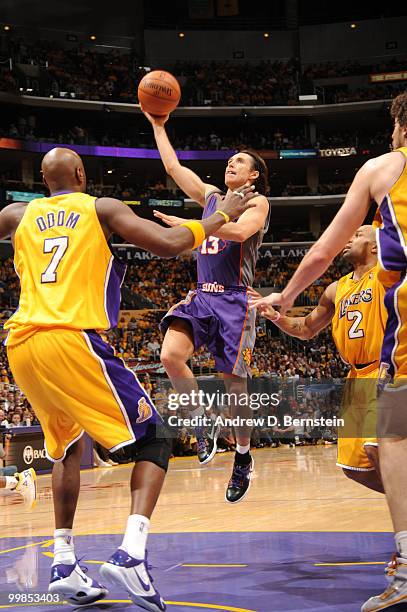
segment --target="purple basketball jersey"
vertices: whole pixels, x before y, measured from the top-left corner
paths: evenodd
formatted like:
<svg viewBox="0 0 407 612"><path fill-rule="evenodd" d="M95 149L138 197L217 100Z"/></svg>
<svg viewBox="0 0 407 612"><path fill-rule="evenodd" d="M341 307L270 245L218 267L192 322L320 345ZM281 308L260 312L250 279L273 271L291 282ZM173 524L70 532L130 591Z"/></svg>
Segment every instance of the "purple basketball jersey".
<svg viewBox="0 0 407 612"><path fill-rule="evenodd" d="M253 282L259 249L267 226L242 243L218 238L210 235L198 249L197 260L198 284L210 284L214 286L220 285L224 287L251 286ZM202 217L207 218L216 211L219 197L213 193L208 195Z"/></svg>

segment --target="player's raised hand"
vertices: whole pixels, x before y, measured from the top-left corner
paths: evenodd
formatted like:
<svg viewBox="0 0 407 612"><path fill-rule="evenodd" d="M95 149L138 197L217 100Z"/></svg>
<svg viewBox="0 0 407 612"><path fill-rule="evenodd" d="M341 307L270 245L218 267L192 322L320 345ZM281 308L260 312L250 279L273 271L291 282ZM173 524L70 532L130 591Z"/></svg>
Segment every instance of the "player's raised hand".
<svg viewBox="0 0 407 612"><path fill-rule="evenodd" d="M185 219L175 216L168 215L157 210L153 210L153 215L161 220L167 225L171 227L180 226L184 221L185 223Z"/></svg>
<svg viewBox="0 0 407 612"><path fill-rule="evenodd" d="M263 307L259 307L259 314L272 321L276 321L281 317L279 311L275 310L271 304L267 304ZM250 307L263 298L261 294L251 287L248 287L247 292Z"/></svg>
<svg viewBox="0 0 407 612"><path fill-rule="evenodd" d="M232 221L237 218L247 210L255 206L257 204L249 202L260 194L254 191L254 186L247 183L243 187L227 193L218 210L221 210L227 214Z"/></svg>
<svg viewBox="0 0 407 612"><path fill-rule="evenodd" d="M275 311L277 306L279 307L279 313L283 314L294 304L286 299L283 292L281 293L271 293L270 295L263 297L255 298L251 299L250 308L256 308L259 313L267 317L266 313L271 305Z"/></svg>
<svg viewBox="0 0 407 612"><path fill-rule="evenodd" d="M143 109L141 105L140 106L141 110L153 127L158 126L164 126L165 124L168 120L170 115L169 114L162 116L152 115Z"/></svg>

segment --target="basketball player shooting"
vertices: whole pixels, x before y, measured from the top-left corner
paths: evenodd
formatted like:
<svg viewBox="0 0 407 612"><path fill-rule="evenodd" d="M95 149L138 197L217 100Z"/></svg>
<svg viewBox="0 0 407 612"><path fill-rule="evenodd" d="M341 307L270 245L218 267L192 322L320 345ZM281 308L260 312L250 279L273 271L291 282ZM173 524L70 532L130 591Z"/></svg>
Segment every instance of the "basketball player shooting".
<svg viewBox="0 0 407 612"><path fill-rule="evenodd" d="M337 464L347 477L373 490L384 493L380 475L376 433L377 381L381 349L387 317L384 301L385 289L378 279L377 250L375 232L372 226L364 225L358 229L343 251L343 259L352 265L353 271L327 286L316 308L305 317L293 317L282 315L270 305L262 310L262 314L288 335L304 340L311 339L332 323L332 336L342 359L351 366L346 385L341 415L346 423L339 431ZM257 299L262 298L256 291L250 290L250 298ZM356 433L365 431L365 436L355 437Z"/></svg>
<svg viewBox="0 0 407 612"><path fill-rule="evenodd" d="M378 429L380 469L386 496L394 528L397 553L387 569L389 585L381 595L370 598L362 607L362 612L376 612L407 601L407 495L407 439L405 407L406 403L405 391L407 372L407 246L407 91L394 99L391 108L391 114L394 124L392 139L393 151L366 162L355 176L344 203L332 222L304 258L284 291L254 301L253 306L261 312L270 306L280 306L282 315L291 307L299 294L324 273L334 258L346 245L366 217L372 200L379 204L379 226L377 232L379 263L379 280L386 286L385 304L388 314L381 354L379 380L382 391L378 401L379 419Z"/></svg>
<svg viewBox="0 0 407 612"><path fill-rule="evenodd" d="M236 218L250 207L253 189L248 187L228 196L217 211L201 222L192 221L175 228L164 228L158 224L138 217L124 203L112 198L96 198L86 194L86 176L81 158L70 149L54 148L42 160L43 179L50 192L50 197L9 205L0 212L0 238L11 236L15 251L15 265L21 284L19 308L4 326L8 331L6 343L9 362L14 378L32 406L42 426L48 458L53 462L52 485L55 517L54 554L49 592L63 595L73 606L86 605L105 597L108 589L84 573L75 555L72 530L80 486L80 468L84 432L112 452L129 445L135 463L131 476L131 511L122 543L100 570L103 579L124 589L134 603L152 612L165 611L165 605L154 585L148 571L146 545L150 519L162 487L171 451L160 416L136 377L97 332L115 326L119 317L120 289L126 266L112 255L107 241L113 233L162 257L171 257L197 246L219 229L231 218Z"/></svg>
<svg viewBox="0 0 407 612"><path fill-rule="evenodd" d="M259 194L252 201L253 207L242 215L236 223L228 223L205 240L198 250L197 257L198 281L197 290L189 293L186 299L170 309L160 325L165 335L161 353L161 360L177 392L190 394L198 391L198 384L187 364L196 350L205 344L214 357L216 369L223 374L226 390L230 398L239 398L247 393L247 376L250 372L250 363L255 340L255 313L249 310L247 288L253 281L259 248L268 222L269 204L265 195L268 188L268 170L264 161L255 151L245 150L234 155L229 159L225 172L225 182L229 195L246 184L254 185ZM204 182L191 170L181 165L166 133L165 124L169 116L157 117L144 112L153 127L156 143L166 170L182 191L202 206L204 219L213 214L222 204L223 199L218 188ZM251 429L243 424L235 429L237 445L233 470L226 492L226 502L235 503L243 499L249 489L253 463L250 453L250 441ZM203 428L197 428L198 457L201 464L207 464L215 455L218 431L213 426L211 434L207 435ZM243 419L252 417L250 406L243 406L232 400L231 405L232 415ZM155 211L155 215L170 226L176 226L183 223L183 219ZM204 405L191 410L191 416L201 418L204 414Z"/></svg>

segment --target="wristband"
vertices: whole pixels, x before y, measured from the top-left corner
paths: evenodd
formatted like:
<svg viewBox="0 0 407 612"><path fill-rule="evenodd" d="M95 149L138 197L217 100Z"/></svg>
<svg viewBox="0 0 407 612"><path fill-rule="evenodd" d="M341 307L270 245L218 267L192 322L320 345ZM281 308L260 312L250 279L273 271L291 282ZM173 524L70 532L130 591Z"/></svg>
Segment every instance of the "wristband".
<svg viewBox="0 0 407 612"><path fill-rule="evenodd" d="M215 213L217 213L223 216L227 224L228 223L230 222L230 218L228 214L221 210L216 210Z"/></svg>
<svg viewBox="0 0 407 612"><path fill-rule="evenodd" d="M281 315L280 311L275 311L277 312L277 316L273 319L270 320L274 323L277 323L280 319L282 315Z"/></svg>
<svg viewBox="0 0 407 612"><path fill-rule="evenodd" d="M194 237L194 244L192 249L196 249L205 240L206 236L204 228L202 224L198 221L192 220L193 221L188 221L181 224L180 227L187 227L192 233Z"/></svg>

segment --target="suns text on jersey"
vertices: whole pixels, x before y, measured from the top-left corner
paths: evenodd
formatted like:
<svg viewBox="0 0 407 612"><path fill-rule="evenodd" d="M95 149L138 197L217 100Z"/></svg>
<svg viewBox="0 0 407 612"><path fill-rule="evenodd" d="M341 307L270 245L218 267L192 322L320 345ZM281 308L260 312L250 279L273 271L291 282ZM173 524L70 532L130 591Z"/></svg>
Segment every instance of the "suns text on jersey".
<svg viewBox="0 0 407 612"><path fill-rule="evenodd" d="M372 288L367 288L351 295L351 296L345 299L341 300L340 305L340 312L339 316L340 320L344 315L345 317L348 307L362 303L367 303L372 302L373 298L373 292Z"/></svg>
<svg viewBox="0 0 407 612"><path fill-rule="evenodd" d="M50 211L45 215L36 217L36 223L38 227L41 232L54 227L65 227L74 230L80 218L80 213L72 211L67 211L63 209L60 209L56 212Z"/></svg>

